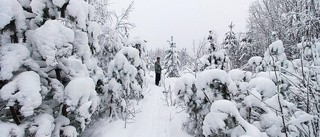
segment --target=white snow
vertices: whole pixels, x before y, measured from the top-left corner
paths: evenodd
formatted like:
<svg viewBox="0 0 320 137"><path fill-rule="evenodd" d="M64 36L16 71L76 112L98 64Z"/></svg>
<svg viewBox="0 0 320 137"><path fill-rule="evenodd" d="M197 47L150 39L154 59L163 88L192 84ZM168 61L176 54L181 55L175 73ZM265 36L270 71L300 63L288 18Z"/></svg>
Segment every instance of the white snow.
<svg viewBox="0 0 320 137"><path fill-rule="evenodd" d="M186 74L181 77L177 79L176 83L173 89L174 94L178 97L176 101L177 103L181 101L180 100L184 100L181 102L189 102L192 98L191 96L194 94L192 90L191 89L194 84L195 87L195 80L196 82L195 76L189 73L190 74Z"/></svg>
<svg viewBox="0 0 320 137"><path fill-rule="evenodd" d="M197 78L196 79L196 86L198 90L197 92L197 96L203 99L204 98L205 98L204 92L208 95L211 100L215 98L213 94L208 92L211 92L210 84L212 84L214 80L218 80L219 81L223 84L226 84L228 88L228 91L232 93L235 93L237 90L236 84L231 80L226 72L222 70L218 69L213 69L209 70L206 70L198 74Z"/></svg>
<svg viewBox="0 0 320 137"><path fill-rule="evenodd" d="M249 65L251 66L256 65L260 65L262 61L262 57L258 56L253 56L255 57L251 57L248 62Z"/></svg>
<svg viewBox="0 0 320 137"><path fill-rule="evenodd" d="M66 0L52 0L53 4L56 6L60 7L61 8L66 2Z"/></svg>
<svg viewBox="0 0 320 137"><path fill-rule="evenodd" d="M98 41L98 36L102 34L102 32L100 28L98 23L94 22L90 22L88 28L88 32L91 36L92 34L92 41L93 45L95 48L96 52L99 52L101 50L99 45L98 43L99 39Z"/></svg>
<svg viewBox="0 0 320 137"><path fill-rule="evenodd" d="M91 17L92 11L92 9L90 5L84 1L80 0L70 0L68 5L67 8L67 12L76 19L77 25L77 26L83 30L87 30L86 27L86 21L89 20L88 17Z"/></svg>
<svg viewBox="0 0 320 137"><path fill-rule="evenodd" d="M0 136L3 137L9 137L13 135L13 136L20 137L24 137L24 128L22 126L18 126L15 124L9 123L5 123L0 120Z"/></svg>
<svg viewBox="0 0 320 137"><path fill-rule="evenodd" d="M26 46L22 44L8 44L1 46L0 52L1 50L0 57L0 65L1 69L0 74L0 80L7 80L12 78L13 74L13 72L18 70L21 65L23 64L25 60L29 58L30 54L30 53Z"/></svg>
<svg viewBox="0 0 320 137"><path fill-rule="evenodd" d="M286 60L286 54L284 52L283 42L280 40L278 40L269 45L269 49L265 52L264 56L264 60L268 62L273 62L274 61L275 65L277 61L278 61L282 62ZM270 63L272 64L274 63Z"/></svg>
<svg viewBox="0 0 320 137"><path fill-rule="evenodd" d="M31 133L35 133L35 137L51 137L51 134L54 128L54 119L51 115L47 114L41 114L36 117L35 118L30 127L29 130Z"/></svg>
<svg viewBox="0 0 320 137"><path fill-rule="evenodd" d="M6 25L10 23L12 16L12 10L11 5L10 5L12 0L0 0L0 3L2 3L0 6L0 19L1 17L0 24L0 29L3 29L5 26Z"/></svg>
<svg viewBox="0 0 320 137"><path fill-rule="evenodd" d="M229 77L234 81L236 82L237 81L243 81L243 80L245 77L245 72L241 70L237 69L232 69L234 70L230 70L228 73Z"/></svg>
<svg viewBox="0 0 320 137"><path fill-rule="evenodd" d="M245 134L243 135L247 135L257 137L261 137L261 133L259 129L246 121L241 117L238 110L233 102L226 100L217 100L219 101L215 101L211 106L210 112L205 118L203 128L203 132L206 136L210 135L212 131L218 132L219 129L224 129L225 125L224 120L228 118L228 116L234 116L241 126L245 129ZM232 129L235 130L237 129ZM236 135L239 136L241 135Z"/></svg>
<svg viewBox="0 0 320 137"><path fill-rule="evenodd" d="M264 100L269 98L276 94L277 90L275 85L273 81L267 78L261 77L256 78L252 79L249 83L251 89L254 88L255 88L257 92L258 92L262 95L262 99Z"/></svg>
<svg viewBox="0 0 320 137"><path fill-rule="evenodd" d="M56 57L62 57L68 55L70 55L72 51L72 47L74 47L69 43L73 42L74 38L74 33L71 29L67 28L59 22L55 20L49 20L42 26L31 33L29 33L28 38L35 46L37 46L38 51L42 56L42 57L46 59L46 63L49 65L53 66L57 65Z"/></svg>
<svg viewBox="0 0 320 137"><path fill-rule="evenodd" d="M45 8L46 4L45 5L45 0L32 0L30 4L31 8L33 13L35 13L37 17L34 19L38 22L41 21L42 23L43 19L43 18L40 17L43 15L43 9Z"/></svg>
<svg viewBox="0 0 320 137"><path fill-rule="evenodd" d="M87 67L83 64L82 64L81 60L77 59L74 57L68 57L70 58L65 59L67 58L62 58L60 61L62 62L64 66L60 68L64 68L64 67L68 69L69 70L65 72L69 72L71 76L76 77L84 77L89 76L89 73Z"/></svg>
<svg viewBox="0 0 320 137"><path fill-rule="evenodd" d="M1 5L0 6L0 30L4 28L7 24L9 24L11 20L15 19L16 30L17 32L21 32L21 30L26 28L25 23L25 16L23 10L21 6L17 0L0 0Z"/></svg>
<svg viewBox="0 0 320 137"><path fill-rule="evenodd" d="M88 38L87 33L80 31L75 31L74 34L74 40L73 44L75 49L76 54L81 57L85 57L83 58L88 59L90 56L91 55L89 46L88 45Z"/></svg>
<svg viewBox="0 0 320 137"><path fill-rule="evenodd" d="M95 89L95 85L92 79L88 77L77 77L70 81L68 85L66 86L65 91L65 101L68 106L67 111L75 111L77 115L77 119L76 120L80 122L82 130L84 130L86 121L90 120L90 118L93 112L97 109L98 101L99 101Z"/></svg>
<svg viewBox="0 0 320 137"><path fill-rule="evenodd" d="M41 89L40 84L40 78L38 74L32 71L27 71L22 73L17 76L10 82L3 87L0 91L0 97L4 100L8 100L8 102L7 106L12 106L14 105L16 101L22 106L20 110L21 113L26 117L31 115L34 113L34 109L38 107L41 103L42 102L42 98L40 92Z"/></svg>

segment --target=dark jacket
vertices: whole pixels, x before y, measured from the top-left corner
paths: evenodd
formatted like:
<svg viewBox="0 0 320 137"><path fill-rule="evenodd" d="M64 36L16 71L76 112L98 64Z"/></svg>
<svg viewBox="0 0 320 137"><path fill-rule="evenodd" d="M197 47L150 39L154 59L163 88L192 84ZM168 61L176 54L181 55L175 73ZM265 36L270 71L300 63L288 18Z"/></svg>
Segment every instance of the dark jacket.
<svg viewBox="0 0 320 137"><path fill-rule="evenodd" d="M162 69L159 61L156 61L154 67L155 65L155 73L161 73Z"/></svg>

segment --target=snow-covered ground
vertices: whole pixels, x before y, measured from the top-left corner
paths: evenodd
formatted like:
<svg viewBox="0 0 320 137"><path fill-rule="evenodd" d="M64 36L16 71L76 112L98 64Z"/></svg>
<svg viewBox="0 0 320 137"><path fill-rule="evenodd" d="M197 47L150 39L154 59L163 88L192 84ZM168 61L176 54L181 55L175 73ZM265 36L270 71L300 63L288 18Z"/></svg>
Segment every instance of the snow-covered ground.
<svg viewBox="0 0 320 137"><path fill-rule="evenodd" d="M147 76L147 85L144 91L144 99L140 100L138 104L134 107L138 112L133 120L128 121L133 123L127 123L126 129L125 126L125 122L122 120L118 120L110 123L108 119L102 119L86 131L81 137L87 137L91 136L98 137L187 137L191 136L187 134L185 130L182 130L182 125L186 120L188 115L181 108L173 106L168 106L166 102L165 97L163 93L164 89L164 84L160 87L154 85L154 72L150 72ZM168 87L171 85L172 90L175 83L176 78L165 79L166 87Z"/></svg>

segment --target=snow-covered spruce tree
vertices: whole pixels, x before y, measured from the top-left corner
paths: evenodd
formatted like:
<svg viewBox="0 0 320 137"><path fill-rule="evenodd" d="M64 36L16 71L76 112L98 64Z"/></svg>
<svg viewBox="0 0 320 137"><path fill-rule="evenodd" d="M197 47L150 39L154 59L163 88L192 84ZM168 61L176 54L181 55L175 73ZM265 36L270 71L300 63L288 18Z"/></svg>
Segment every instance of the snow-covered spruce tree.
<svg viewBox="0 0 320 137"><path fill-rule="evenodd" d="M142 89L145 81L145 79L146 63L147 59L145 51L146 51L146 41L141 39L142 38L136 37L130 43L131 46L139 51L139 58L140 58L142 62L138 65L133 65L135 64L132 62L138 58L136 57L130 57L132 58L126 57L130 59L127 60L130 60L132 65L136 66L134 67L138 70L137 71L136 79L139 84L139 85Z"/></svg>
<svg viewBox="0 0 320 137"><path fill-rule="evenodd" d="M225 71L216 69L206 70L198 74L196 79L192 76L184 76L178 80L175 86L174 91L178 98L176 102L180 102L187 107L187 112L189 115L189 120L185 124L187 131L191 134L197 136L203 136L203 132L202 127L205 116L209 113L209 109L212 103L217 100L224 99L231 100L233 95L234 95L237 88L234 82L230 79L228 75Z"/></svg>
<svg viewBox="0 0 320 137"><path fill-rule="evenodd" d="M107 94L105 94L103 101L106 105L105 109L104 109L108 116L112 117L116 119L125 119L124 113L127 113L130 100L139 100L142 96L142 85L139 84L137 77L141 77L142 83L143 83L144 72L145 68L142 60L139 55L139 51L132 47L125 47L116 54L115 59L111 61L109 65L108 76L108 82L105 90ZM139 68L139 73L138 71Z"/></svg>
<svg viewBox="0 0 320 137"><path fill-rule="evenodd" d="M170 48L165 51L166 55L164 59L165 63L164 65L164 69L166 69L165 75L168 77L180 77L179 70L179 66L180 64L178 52L176 48L176 43L173 42L173 37L171 37L171 41L169 41L170 47Z"/></svg>
<svg viewBox="0 0 320 137"><path fill-rule="evenodd" d="M194 75L190 74L186 74L179 78L178 78L174 87L173 91L176 97L176 98L174 101L175 106L176 104L183 107L187 106L187 112L190 112L192 108L194 108L196 104L195 99L196 101L196 91L197 91L195 83L196 79L195 79Z"/></svg>
<svg viewBox="0 0 320 137"><path fill-rule="evenodd" d="M4 22L1 26L1 53L0 62L1 69L0 80L6 83L2 89L0 97L7 105L1 112L1 126L6 128L1 133L11 136L77 136L90 123L91 115L96 112L99 101L96 94L95 88L96 82L104 77L102 71L97 65L96 58L92 56L92 53L96 53L100 50L97 46L97 38L100 32L95 22L91 22L93 15L92 8L88 3L81 0L60 1L32 0L34 1L22 0L4 0L0 3L10 4L0 8L2 15L6 15L6 19L10 18L9 22ZM74 86L82 90L81 94L75 94ZM25 25L25 31L21 31L21 25ZM8 38L8 33L16 35ZM12 121L17 125L21 124L22 126L13 126ZM14 24L10 23L14 21L15 27L10 27ZM81 80L83 84L77 85ZM17 31L12 33L9 31Z"/></svg>
<svg viewBox="0 0 320 137"><path fill-rule="evenodd" d="M198 59L196 64L198 64L197 67L198 67L197 70L202 71L208 69L216 69L227 70L227 72L230 68L229 62L230 62L229 58L225 49L221 49L218 44L213 44L215 43L213 38L212 38L214 34L210 32L208 39L205 45L207 50L206 54L202 56L202 57Z"/></svg>
<svg viewBox="0 0 320 137"><path fill-rule="evenodd" d="M240 52L239 43L234 32L233 33L233 28L235 25L231 23L228 27L230 28L229 32L226 33L225 36L224 42L222 44L222 49L225 49L226 54L229 55L230 61L230 65L231 69L238 68L240 68L241 64L240 57Z"/></svg>

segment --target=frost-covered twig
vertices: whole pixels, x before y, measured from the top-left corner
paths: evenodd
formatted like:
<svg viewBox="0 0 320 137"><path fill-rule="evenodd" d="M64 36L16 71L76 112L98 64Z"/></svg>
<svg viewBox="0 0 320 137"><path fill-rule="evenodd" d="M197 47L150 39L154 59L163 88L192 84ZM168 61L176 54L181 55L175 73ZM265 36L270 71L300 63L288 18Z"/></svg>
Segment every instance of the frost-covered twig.
<svg viewBox="0 0 320 137"><path fill-rule="evenodd" d="M270 48L268 49L271 59L272 59L273 67L275 74L275 75L277 82L276 84L277 88L278 101L281 114L282 121L284 128L284 130L286 137L288 137L286 126L285 121L283 110L283 109L280 99L280 90L279 83L279 79L277 75L276 70L275 60L271 53Z"/></svg>

